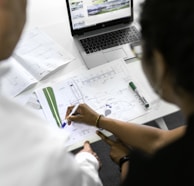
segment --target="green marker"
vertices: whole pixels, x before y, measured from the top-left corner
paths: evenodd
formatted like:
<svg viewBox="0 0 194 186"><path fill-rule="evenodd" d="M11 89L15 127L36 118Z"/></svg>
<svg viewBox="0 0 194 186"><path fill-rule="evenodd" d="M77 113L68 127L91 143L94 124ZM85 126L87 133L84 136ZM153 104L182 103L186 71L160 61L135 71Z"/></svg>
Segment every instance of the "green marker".
<svg viewBox="0 0 194 186"><path fill-rule="evenodd" d="M133 82L129 82L129 85L139 98L145 107L148 108L149 106L149 104L144 97L144 96L141 95L137 89L137 88Z"/></svg>

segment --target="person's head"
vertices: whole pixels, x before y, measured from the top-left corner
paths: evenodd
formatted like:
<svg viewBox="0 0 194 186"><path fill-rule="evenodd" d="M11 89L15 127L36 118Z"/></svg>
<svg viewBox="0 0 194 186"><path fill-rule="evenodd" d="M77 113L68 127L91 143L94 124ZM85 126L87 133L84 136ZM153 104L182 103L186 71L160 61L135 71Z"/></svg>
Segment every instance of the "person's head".
<svg viewBox="0 0 194 186"><path fill-rule="evenodd" d="M0 0L0 61L5 59L9 57L12 53L18 41L20 36L23 29L26 18L26 0Z"/></svg>
<svg viewBox="0 0 194 186"><path fill-rule="evenodd" d="M181 97L182 94L187 94L194 97L194 1L190 0L146 0L142 5L142 10L140 18L141 32L142 36L143 50L143 57L142 62L143 68L150 82L154 89L158 92L162 91L162 97L167 100L177 103L176 96Z"/></svg>

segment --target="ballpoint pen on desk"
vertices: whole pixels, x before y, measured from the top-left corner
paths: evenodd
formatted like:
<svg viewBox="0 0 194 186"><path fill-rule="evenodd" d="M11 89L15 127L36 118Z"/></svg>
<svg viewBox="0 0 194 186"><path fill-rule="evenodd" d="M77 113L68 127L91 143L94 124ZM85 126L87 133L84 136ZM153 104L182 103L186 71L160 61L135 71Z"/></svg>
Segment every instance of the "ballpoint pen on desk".
<svg viewBox="0 0 194 186"><path fill-rule="evenodd" d="M73 115L75 113L79 106L79 104L76 104L73 108L69 115L67 116L69 117ZM62 126L63 129L66 125L67 123L66 119L65 122L64 120L61 126Z"/></svg>
<svg viewBox="0 0 194 186"><path fill-rule="evenodd" d="M141 95L137 89L137 88L133 82L131 82L133 81L129 82L129 85L139 98L142 102L145 107L148 108L149 107L149 103L147 101L144 97L144 96Z"/></svg>

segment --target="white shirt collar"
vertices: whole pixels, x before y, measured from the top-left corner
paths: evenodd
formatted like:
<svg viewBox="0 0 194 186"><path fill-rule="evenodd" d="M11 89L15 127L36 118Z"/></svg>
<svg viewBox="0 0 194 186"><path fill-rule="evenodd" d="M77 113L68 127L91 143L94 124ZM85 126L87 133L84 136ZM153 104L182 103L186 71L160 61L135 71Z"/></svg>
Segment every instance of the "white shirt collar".
<svg viewBox="0 0 194 186"><path fill-rule="evenodd" d="M4 76L11 68L11 64L8 59L6 60L0 61L0 88L1 86L1 80Z"/></svg>
<svg viewBox="0 0 194 186"><path fill-rule="evenodd" d="M10 70L11 66L11 63L7 60L9 59L1 61L0 62L0 77L1 79L3 75L4 77L4 73L5 74Z"/></svg>

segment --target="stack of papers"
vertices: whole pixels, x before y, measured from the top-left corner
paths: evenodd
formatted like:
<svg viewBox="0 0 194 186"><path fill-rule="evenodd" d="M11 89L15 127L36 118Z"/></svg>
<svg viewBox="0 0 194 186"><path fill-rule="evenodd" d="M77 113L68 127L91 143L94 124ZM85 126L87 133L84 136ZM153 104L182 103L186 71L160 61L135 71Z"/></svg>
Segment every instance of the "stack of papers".
<svg viewBox="0 0 194 186"><path fill-rule="evenodd" d="M37 28L34 29L24 34L18 44L12 56L5 62L10 64L10 69L8 73L4 77L2 81L2 88L4 93L8 96L15 97L27 88L32 85L33 85L39 81L57 70L74 59L74 57L63 49L53 40L47 35L43 32Z"/></svg>
<svg viewBox="0 0 194 186"><path fill-rule="evenodd" d="M83 71L76 75L71 77L49 85L46 87L36 90L35 92L42 107L47 120L49 120L51 125L55 127L60 127L64 120L66 112L68 106L77 104L82 103L86 103L92 108L99 113L105 116L125 121L129 121L133 119L149 112L150 108L145 108L138 96L134 92L129 85L129 82L132 81L137 85L141 84L132 76L126 64L123 59L120 59L115 61L96 67L92 69ZM77 124L75 123L69 126L67 125L61 129L69 132L71 137L66 145L71 145L85 140L90 138L95 135L96 128L92 127L82 124ZM139 89L147 100L149 102L151 101L149 95L143 90Z"/></svg>

